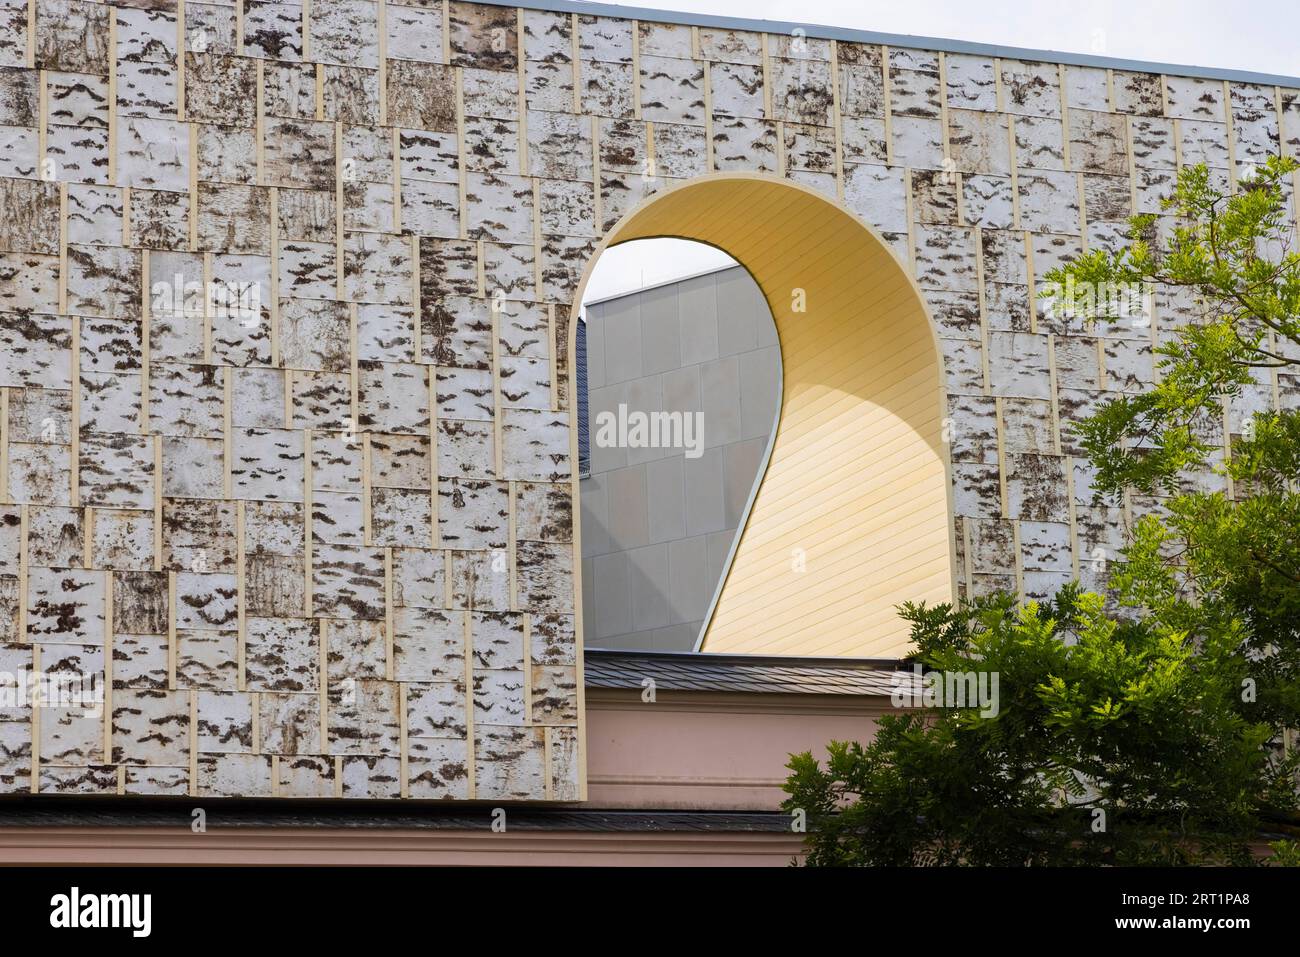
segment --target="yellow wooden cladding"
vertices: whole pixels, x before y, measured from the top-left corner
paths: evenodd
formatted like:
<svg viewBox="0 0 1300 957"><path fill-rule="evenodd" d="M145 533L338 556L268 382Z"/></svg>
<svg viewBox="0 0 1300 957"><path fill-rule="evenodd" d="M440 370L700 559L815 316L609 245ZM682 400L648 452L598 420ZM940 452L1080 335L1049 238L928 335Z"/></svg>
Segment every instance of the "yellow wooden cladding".
<svg viewBox="0 0 1300 957"><path fill-rule="evenodd" d="M674 236L720 247L748 269L764 294L774 318L781 348L783 385L780 413L771 453L703 639L702 651L778 655L897 657L907 653L910 637L895 607L904 600L949 601L954 596L954 559L947 449L941 435L945 401L937 340L917 287L882 239L851 213L809 188L760 174L714 174L658 193L613 228L601 248L637 239Z"/></svg>

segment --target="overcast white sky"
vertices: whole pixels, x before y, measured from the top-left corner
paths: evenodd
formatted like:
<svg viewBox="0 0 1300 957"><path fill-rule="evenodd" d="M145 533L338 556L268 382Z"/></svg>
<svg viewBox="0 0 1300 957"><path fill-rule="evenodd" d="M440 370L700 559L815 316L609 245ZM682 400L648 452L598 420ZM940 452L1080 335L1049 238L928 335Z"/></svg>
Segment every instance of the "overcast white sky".
<svg viewBox="0 0 1300 957"><path fill-rule="evenodd" d="M1026 0L787 0L657 0L625 6L814 24L1133 59L1300 76L1300 0ZM707 247L669 240L655 240L611 249L602 256L584 297L591 300L697 272L730 261L722 254Z"/></svg>

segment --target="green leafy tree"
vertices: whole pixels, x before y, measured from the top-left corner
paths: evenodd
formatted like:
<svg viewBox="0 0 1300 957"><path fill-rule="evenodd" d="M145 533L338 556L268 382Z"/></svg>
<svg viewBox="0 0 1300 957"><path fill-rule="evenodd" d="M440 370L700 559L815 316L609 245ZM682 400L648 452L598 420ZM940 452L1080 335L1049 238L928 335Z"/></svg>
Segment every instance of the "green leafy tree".
<svg viewBox="0 0 1300 957"><path fill-rule="evenodd" d="M825 767L807 753L792 758L786 809L806 811L810 827L809 865L877 865L1172 864L1246 861L1261 809L1285 806L1287 768L1270 760L1263 746L1272 733L1268 724L1242 716L1236 691L1245 664L1236 651L1241 636L1235 624L1213 630L1194 646L1184 633L1150 617L1120 622L1105 612L1102 597L1069 586L1048 603L1017 606L1007 595L962 608L905 606L919 662L936 674L983 671L1000 675L997 714L975 708L941 707L885 715L871 744L834 742Z"/></svg>
<svg viewBox="0 0 1300 957"><path fill-rule="evenodd" d="M1183 168L1171 196L1164 201L1165 217L1141 216L1131 220L1130 243L1116 252L1096 250L1046 274L1053 291L1145 288L1178 305L1176 321L1156 350L1158 381L1144 392L1112 398L1075 428L1081 444L1096 470L1095 492L1116 501L1127 490L1164 496L1164 513L1139 520L1112 587L1122 602L1149 610L1196 636L1212 622L1239 621L1244 625L1243 652L1250 657L1258 708L1288 742L1300 719L1300 416L1300 260L1290 208L1296 161L1275 156L1230 192L1216 187L1205 166ZM1093 294L1067 302L1083 320L1102 325L1119 321L1110 298ZM1248 391L1272 395L1275 379L1289 406L1246 415ZM1214 477L1209 490L1192 479Z"/></svg>
<svg viewBox="0 0 1300 957"><path fill-rule="evenodd" d="M1296 163L1276 157L1231 190L1218 187L1205 166L1183 168L1161 216L1134 216L1124 248L1092 251L1047 274L1046 310L1094 324L1147 321L1156 296L1161 305L1156 382L1141 393L1114 396L1076 426L1076 436L1096 471L1095 494L1115 501L1132 492L1159 500L1161 508L1142 517L1109 580L1111 602L1069 586L1050 603L1019 608L1009 595L951 607L905 606L919 663L939 672L997 672L1001 703L996 715L954 706L885 716L871 744L833 742L824 766L807 753L791 758L785 808L809 814L809 864L1007 864L1248 862L1247 842L1265 828L1300 833L1296 825L1296 756L1290 742L1300 714L1300 417L1300 264L1289 207ZM1232 417L1252 391L1274 390L1274 377L1293 408ZM1274 847L1281 864L1295 855L1293 843Z"/></svg>

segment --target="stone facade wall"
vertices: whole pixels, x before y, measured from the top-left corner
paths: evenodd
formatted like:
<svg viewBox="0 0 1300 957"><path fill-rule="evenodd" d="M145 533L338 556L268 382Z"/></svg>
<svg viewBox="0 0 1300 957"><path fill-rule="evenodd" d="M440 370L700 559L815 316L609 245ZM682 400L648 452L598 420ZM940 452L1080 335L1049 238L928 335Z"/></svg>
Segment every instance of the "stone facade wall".
<svg viewBox="0 0 1300 957"><path fill-rule="evenodd" d="M1226 180L1270 152L1300 150L1300 91L1267 86L455 2L223 2L0 0L0 672L108 678L103 712L0 701L0 792L576 799L581 780L567 353L569 303L598 237L652 191L707 171L760 170L823 190L880 230L918 280L939 327L949 394L959 589L1011 586L1039 595L1076 574L1091 584L1131 518L1159 503L1092 504L1087 469L1063 426L1105 397L1151 380L1153 343L1188 304L1160 300L1153 326L1091 330L1045 318L1032 297L1044 269L1081 249L1115 242L1130 211L1155 211L1179 164L1205 160ZM1226 410L1226 430L1252 409L1297 399L1297 382L1278 374Z"/></svg>

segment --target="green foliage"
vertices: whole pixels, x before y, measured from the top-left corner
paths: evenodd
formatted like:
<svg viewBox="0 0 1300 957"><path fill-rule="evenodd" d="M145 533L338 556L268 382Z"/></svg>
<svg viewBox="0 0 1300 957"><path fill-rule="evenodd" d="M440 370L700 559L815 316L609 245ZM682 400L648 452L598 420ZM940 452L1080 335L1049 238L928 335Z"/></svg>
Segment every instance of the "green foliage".
<svg viewBox="0 0 1300 957"><path fill-rule="evenodd" d="M1270 849L1274 852L1267 862L1268 866L1291 867L1300 867L1300 843L1288 840L1283 840L1270 843Z"/></svg>
<svg viewBox="0 0 1300 957"><path fill-rule="evenodd" d="M886 715L871 744L834 742L824 766L807 753L791 758L786 810L805 809L811 828L808 863L814 865L967 865L1243 863L1261 806L1266 808L1288 767L1270 760L1263 746L1272 733L1268 724L1243 717L1236 692L1246 663L1234 652L1241 637L1232 623L1194 643L1185 633L1153 618L1120 622L1105 613L1101 597L1069 587L1048 604L1017 607L1005 596L964 607L906 607L919 663L941 672L980 670L999 674L999 710L990 717L975 708L940 707Z"/></svg>
<svg viewBox="0 0 1300 957"><path fill-rule="evenodd" d="M1145 392L1115 396L1073 428L1094 469L1098 497L1137 492L1160 499L1161 511L1139 519L1128 547L1111 565L1108 600L1067 587L1050 604L1019 607L1008 595L954 608L905 605L920 663L939 672L991 671L1000 674L1000 710L990 717L972 708L941 707L886 716L871 744L833 743L824 766L807 753L791 758L786 807L809 813L809 864L1172 864L1249 861L1246 844L1267 822L1297 834L1297 754L1284 748L1300 719L1300 411L1272 411L1230 421L1243 390L1281 373L1300 385L1300 266L1288 204L1295 161L1275 157L1227 193L1203 166L1183 168L1161 216L1134 217L1124 249L1092 251L1046 274L1045 309L1096 324L1149 323L1151 302L1158 304L1157 380ZM1300 862L1294 842L1279 842L1271 863Z"/></svg>
<svg viewBox="0 0 1300 957"><path fill-rule="evenodd" d="M1236 395L1263 370L1288 367L1300 360L1300 254L1291 249L1287 184L1297 165L1294 160L1274 156L1232 194L1217 189L1206 166L1185 167L1179 174L1173 194L1163 202L1166 217L1140 216L1130 220L1130 244L1119 251L1094 250L1045 274L1047 305L1063 305L1084 321L1112 324L1134 320L1116 314L1103 290L1137 288L1158 299L1158 306L1176 305L1190 313L1157 348L1159 381L1142 394L1119 396L1077 427L1082 445L1099 470L1098 488L1114 494L1126 489L1178 491L1182 471L1203 466L1221 444L1213 439L1221 430L1225 400Z"/></svg>

